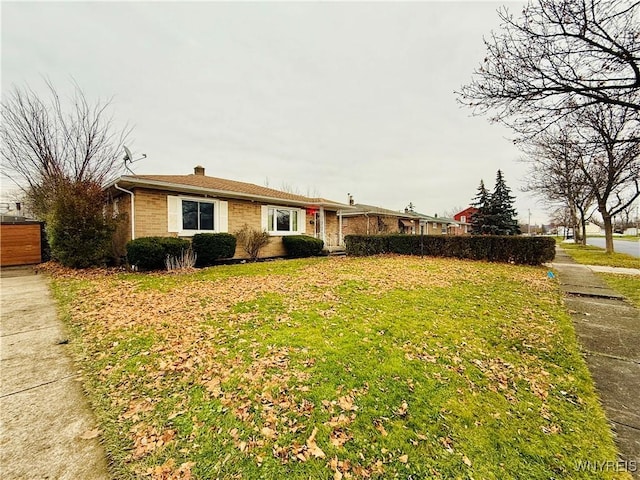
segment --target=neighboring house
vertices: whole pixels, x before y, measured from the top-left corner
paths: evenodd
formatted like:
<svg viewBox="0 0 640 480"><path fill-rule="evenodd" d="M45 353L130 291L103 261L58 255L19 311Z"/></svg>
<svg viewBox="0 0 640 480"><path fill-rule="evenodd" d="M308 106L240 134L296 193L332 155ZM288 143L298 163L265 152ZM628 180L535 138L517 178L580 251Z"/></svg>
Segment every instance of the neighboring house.
<svg viewBox="0 0 640 480"><path fill-rule="evenodd" d="M406 234L414 234L418 233L418 217L414 214L410 212L396 211L369 205L353 203L353 199L350 197L350 205L353 210L346 210L342 212L343 222L342 235L347 235L351 234L360 235L395 234L401 233Z"/></svg>
<svg viewBox="0 0 640 480"><path fill-rule="evenodd" d="M596 224L589 222L587 222L585 226L585 232L587 236L594 235L604 235L604 231L601 227ZM557 228L557 235L564 237L573 237L573 227L560 225Z"/></svg>
<svg viewBox="0 0 640 480"><path fill-rule="evenodd" d="M450 228L450 233L454 235L463 235L470 234L471 232L472 216L479 210L475 207L471 206L454 215L453 219L456 225L452 225Z"/></svg>
<svg viewBox="0 0 640 480"><path fill-rule="evenodd" d="M452 220L447 218L436 216L438 215L430 216L418 213L413 214L418 217L419 223L419 228L416 233L427 235L445 235L449 233L449 227L452 223Z"/></svg>
<svg viewBox="0 0 640 480"><path fill-rule="evenodd" d="M113 214L127 219L121 226L120 238L126 240L150 236L192 237L196 233L236 232L245 225L258 230L266 230L273 238L269 245L261 252L261 257L273 257L286 255L281 238L286 235L303 234L322 239L328 249L332 249L342 244L339 212L350 207L346 205L321 198L310 198L248 183L206 176L204 167L197 166L191 175L130 175L120 177L108 186ZM238 244L235 258L247 258L242 246Z"/></svg>

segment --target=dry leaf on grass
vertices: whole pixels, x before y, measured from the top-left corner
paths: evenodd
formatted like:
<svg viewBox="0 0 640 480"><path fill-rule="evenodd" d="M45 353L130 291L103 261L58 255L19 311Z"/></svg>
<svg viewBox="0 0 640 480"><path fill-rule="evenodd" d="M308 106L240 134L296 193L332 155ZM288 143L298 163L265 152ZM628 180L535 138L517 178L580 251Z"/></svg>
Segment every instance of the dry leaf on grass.
<svg viewBox="0 0 640 480"><path fill-rule="evenodd" d="M79 436L80 439L87 440L93 439L98 437L102 432L100 429L96 428L95 429L89 430L86 431Z"/></svg>

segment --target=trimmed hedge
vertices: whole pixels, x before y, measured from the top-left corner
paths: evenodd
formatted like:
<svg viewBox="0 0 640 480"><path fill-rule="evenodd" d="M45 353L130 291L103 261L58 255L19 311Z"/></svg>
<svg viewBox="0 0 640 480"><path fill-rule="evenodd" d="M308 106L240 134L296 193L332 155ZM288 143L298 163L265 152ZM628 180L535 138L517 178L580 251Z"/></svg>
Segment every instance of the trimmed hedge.
<svg viewBox="0 0 640 480"><path fill-rule="evenodd" d="M537 265L553 260L555 256L555 239L548 237L494 236L461 236L379 235L375 236L349 235L345 237L346 250L348 255L363 256L388 253L448 257L532 265Z"/></svg>
<svg viewBox="0 0 640 480"><path fill-rule="evenodd" d="M203 233L201 234L195 234L192 239L192 248L197 256L196 261L196 266L201 267L210 266L215 264L218 259L226 259L234 257L235 253L237 240L234 235L227 233Z"/></svg>
<svg viewBox="0 0 640 480"><path fill-rule="evenodd" d="M304 235L294 235L292 236L286 236L282 237L282 241L288 256L296 258L315 256L321 255L324 244L324 242L320 239Z"/></svg>
<svg viewBox="0 0 640 480"><path fill-rule="evenodd" d="M127 259L130 265L135 266L142 270L164 270L166 267L165 262L167 255L174 257L178 257L191 246L190 240L174 237L143 237L129 241L126 246L127 254Z"/></svg>

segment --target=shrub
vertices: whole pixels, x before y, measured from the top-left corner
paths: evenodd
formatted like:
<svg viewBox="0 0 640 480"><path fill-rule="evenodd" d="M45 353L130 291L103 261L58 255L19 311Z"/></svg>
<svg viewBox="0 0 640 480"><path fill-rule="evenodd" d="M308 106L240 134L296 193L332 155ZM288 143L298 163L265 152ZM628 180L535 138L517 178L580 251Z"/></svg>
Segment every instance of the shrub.
<svg viewBox="0 0 640 480"><path fill-rule="evenodd" d="M245 224L240 230L236 232L237 241L242 245L244 250L252 260L256 260L259 256L260 250L269 244L270 238L268 232L254 229Z"/></svg>
<svg viewBox="0 0 640 480"><path fill-rule="evenodd" d="M172 257L180 257L184 251L190 248L190 244L189 240L173 237L143 237L129 241L126 246L127 252L127 257L129 264L143 270L160 270L165 268L165 263L167 256Z"/></svg>
<svg viewBox="0 0 640 480"><path fill-rule="evenodd" d="M67 267L76 268L84 268L104 265L111 254L111 238L116 225L113 220L103 215L103 201L104 195L99 184L88 182L82 182L60 181L57 187L56 193L46 217L46 231L51 257Z"/></svg>
<svg viewBox="0 0 640 480"><path fill-rule="evenodd" d="M171 271L187 270L191 269L195 266L197 257L192 248L190 247L182 251L180 256L175 256L167 255L165 259L165 264L167 271L173 272Z"/></svg>
<svg viewBox="0 0 640 480"><path fill-rule="evenodd" d="M292 236L284 236L282 240L288 256L296 258L315 256L320 255L324 246L324 242L320 239L304 235L294 235Z"/></svg>
<svg viewBox="0 0 640 480"><path fill-rule="evenodd" d="M555 239L548 237L488 236L444 236L395 235L375 236L347 235L345 239L347 254L357 256L361 256L390 253L437 256L490 261L495 262L510 262L518 264L538 265L552 260L555 256Z"/></svg>
<svg viewBox="0 0 640 480"><path fill-rule="evenodd" d="M192 247L197 257L196 265L200 267L213 265L217 260L227 258L232 258L235 254L237 240L233 235L226 233L204 233L194 235L192 241Z"/></svg>

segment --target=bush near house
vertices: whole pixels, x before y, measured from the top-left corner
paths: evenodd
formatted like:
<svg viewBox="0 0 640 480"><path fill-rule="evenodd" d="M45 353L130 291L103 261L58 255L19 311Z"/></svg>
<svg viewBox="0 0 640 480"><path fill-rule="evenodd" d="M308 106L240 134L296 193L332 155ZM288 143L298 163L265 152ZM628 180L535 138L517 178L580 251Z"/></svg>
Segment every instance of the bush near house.
<svg viewBox="0 0 640 480"><path fill-rule="evenodd" d="M282 240L288 256L296 258L308 257L321 255L324 243L321 239L319 239L305 235L294 235L292 236L285 236Z"/></svg>
<svg viewBox="0 0 640 480"><path fill-rule="evenodd" d="M485 260L493 262L507 262L519 264L536 265L553 260L555 256L555 239L548 237L485 236L433 236L399 235L371 236L349 235L345 237L347 255L362 256L389 253L443 257L451 257L464 259Z"/></svg>
<svg viewBox="0 0 640 480"><path fill-rule="evenodd" d="M190 240L172 237L142 237L137 239L129 241L126 246L127 254L127 259L130 265L135 266L142 270L164 270L166 266L165 262L168 254L171 257L180 257L183 251L187 250L191 245Z"/></svg>
<svg viewBox="0 0 640 480"><path fill-rule="evenodd" d="M237 242L234 235L227 233L204 233L194 235L192 239L192 247L197 257L195 266L202 267L210 266L214 264L220 259L232 258L234 256Z"/></svg>
<svg viewBox="0 0 640 480"><path fill-rule="evenodd" d="M78 269L105 265L110 257L111 243L112 234L117 224L116 220L103 216L103 193L100 185L89 181L83 182L77 182L66 180L59 180L55 187L55 194L52 194L44 217L46 221L46 235L50 249L51 257L65 266Z"/></svg>

